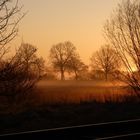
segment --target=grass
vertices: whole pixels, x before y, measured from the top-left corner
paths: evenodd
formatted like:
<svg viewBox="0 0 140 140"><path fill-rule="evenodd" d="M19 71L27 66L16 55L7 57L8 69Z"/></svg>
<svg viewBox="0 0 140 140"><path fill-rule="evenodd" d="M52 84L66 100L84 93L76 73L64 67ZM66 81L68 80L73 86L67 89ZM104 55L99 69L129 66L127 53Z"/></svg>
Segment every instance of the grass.
<svg viewBox="0 0 140 140"><path fill-rule="evenodd" d="M121 98L122 96L127 95L127 96L131 94L130 88L129 88L126 86L120 86L115 85L114 87L114 83L106 82L85 81L77 81L79 82L73 81L50 81L48 82L43 80L41 84L40 82L36 90L36 94L40 100L40 102L49 103L47 104L64 103L76 103L78 104L82 102L90 102L92 101L105 102L106 99L117 100L117 102L119 97Z"/></svg>
<svg viewBox="0 0 140 140"><path fill-rule="evenodd" d="M13 105L7 106L7 109L4 109L4 105L1 104L1 108L3 108L0 113L0 134L7 133L34 130L52 128L68 126L87 124L121 120L132 119L140 118L140 104L136 97L131 95L131 89L125 86L116 86L109 84L98 83L92 82L88 83L85 81L79 81L79 83L68 81L63 82L57 81L58 82L50 81L52 82L39 83L33 93L28 96L28 101L21 103L14 103Z"/></svg>

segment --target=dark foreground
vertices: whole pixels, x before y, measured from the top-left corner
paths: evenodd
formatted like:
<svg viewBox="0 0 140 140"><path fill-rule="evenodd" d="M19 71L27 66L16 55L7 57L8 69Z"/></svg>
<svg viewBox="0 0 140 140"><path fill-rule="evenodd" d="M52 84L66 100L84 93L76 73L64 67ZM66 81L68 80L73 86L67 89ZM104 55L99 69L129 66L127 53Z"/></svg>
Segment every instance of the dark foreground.
<svg viewBox="0 0 140 140"><path fill-rule="evenodd" d="M108 102L104 103L92 102L90 103L73 104L69 105L63 104L59 105L47 106L44 105L39 107L33 108L28 107L29 109L22 112L18 112L14 114L6 114L0 115L0 134L18 133L23 132L40 130L45 129L50 129L55 128L66 127L82 125L99 123L103 123L113 121L120 121L125 120L136 119L140 118L140 112L139 107L140 109L140 103L127 102L119 103L114 103Z"/></svg>
<svg viewBox="0 0 140 140"><path fill-rule="evenodd" d="M138 120L129 120L114 122L105 123L86 125L73 127L69 127L54 129L47 130L33 131L31 132L30 130L29 132L5 135L1 135L0 138L20 138L24 136L24 137L31 138L38 138L57 139L65 139L70 140L83 139L87 140L86 139L90 140L91 139L103 140L110 139L116 140L121 139L125 140L126 139L136 139L140 138L140 119L136 119Z"/></svg>
<svg viewBox="0 0 140 140"><path fill-rule="evenodd" d="M58 82L51 82L47 83L47 87L45 83L40 84L38 88L34 91L28 94L32 96L27 96L26 100L21 98L23 103L19 100L13 102L9 104L5 100L5 106L1 101L0 108L0 135L12 133L17 133L47 129L51 129L63 127L67 127L93 124L117 121L136 119L140 119L140 103L136 96L121 96L121 99L119 95L130 93L127 87L118 87L106 86L101 86L101 83L87 83L83 82L77 83L67 81L66 83L60 82L58 85ZM96 100L95 95L100 95L96 97L104 97L102 94L106 95L104 100ZM94 129L96 134L97 134L96 129ZM85 133L87 131L84 129ZM93 130L91 129L91 130L93 134ZM108 96L113 95L114 96Z"/></svg>

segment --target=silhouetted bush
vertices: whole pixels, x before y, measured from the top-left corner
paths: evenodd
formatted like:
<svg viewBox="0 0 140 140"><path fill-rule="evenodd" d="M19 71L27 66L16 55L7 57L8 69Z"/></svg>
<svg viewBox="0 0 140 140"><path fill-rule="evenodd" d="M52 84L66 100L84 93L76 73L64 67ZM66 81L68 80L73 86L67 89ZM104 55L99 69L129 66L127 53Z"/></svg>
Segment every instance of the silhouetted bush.
<svg viewBox="0 0 140 140"><path fill-rule="evenodd" d="M43 66L44 61L40 61L41 59L36 56L36 53L37 49L33 46L29 44L22 44L19 48L15 55L12 59L8 61L2 62L0 69L0 96L4 96L5 97L11 102L15 102L15 100L19 102L22 100L22 101L26 100L26 98L33 88L38 80L39 80Z"/></svg>

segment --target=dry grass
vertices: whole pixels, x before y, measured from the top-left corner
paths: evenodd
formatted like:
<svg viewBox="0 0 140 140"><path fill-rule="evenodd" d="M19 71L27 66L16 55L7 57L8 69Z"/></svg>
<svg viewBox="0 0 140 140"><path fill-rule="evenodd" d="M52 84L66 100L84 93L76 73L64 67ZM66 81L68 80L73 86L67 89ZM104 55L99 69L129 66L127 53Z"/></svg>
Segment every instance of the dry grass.
<svg viewBox="0 0 140 140"><path fill-rule="evenodd" d="M91 101L103 102L110 101L119 102L123 101L125 95L126 96L130 96L132 92L126 85L118 85L116 82L115 84L110 82L104 82L86 81L45 81L41 81L37 86L35 91L38 101L38 103L53 104L69 104L74 103L79 104L82 102L93 102Z"/></svg>
<svg viewBox="0 0 140 140"><path fill-rule="evenodd" d="M107 83L103 84L104 83L96 82L78 81L78 83L74 81L41 81L37 86L35 90L27 96L27 100L20 104L15 102L13 106L10 104L6 112L6 109L0 110L0 118L1 126L0 124L1 134L5 133L25 131L32 130L52 128L60 127L77 125L95 123L99 123L103 122L120 120L131 119L135 119L140 117L140 112L138 109L140 106L139 102L136 102L136 97L131 95L131 90L127 87L123 85L118 86L111 83Z"/></svg>
<svg viewBox="0 0 140 140"><path fill-rule="evenodd" d="M25 98L22 102L16 101L12 103L8 104L8 100L0 99L1 100L0 109L0 113L7 113L22 112L30 108L36 108L39 106L43 106L43 105L47 106L58 105L66 105L79 104L95 102L100 103L110 103L129 102L136 101L136 97L132 96L132 92L131 89L121 83L112 82L82 81L40 81L37 85L33 92L31 94L30 92L25 101Z"/></svg>

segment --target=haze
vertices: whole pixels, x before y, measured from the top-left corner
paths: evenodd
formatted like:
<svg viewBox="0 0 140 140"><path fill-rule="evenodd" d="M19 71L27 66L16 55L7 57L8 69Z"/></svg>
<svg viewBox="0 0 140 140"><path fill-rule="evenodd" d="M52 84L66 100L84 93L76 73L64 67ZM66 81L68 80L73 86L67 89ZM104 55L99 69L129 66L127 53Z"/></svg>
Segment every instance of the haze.
<svg viewBox="0 0 140 140"><path fill-rule="evenodd" d="M20 3L24 5L24 10L29 12L27 14L20 24L20 30L18 38L16 40L15 46L21 43L22 38L26 42L30 43L36 46L40 55L46 60L49 54L49 50L52 45L61 42L69 40L75 45L81 57L85 63L89 64L89 58L95 50L97 50L100 46L104 44L105 42L102 31L104 23L109 16L120 0L29 0L21 0Z"/></svg>

